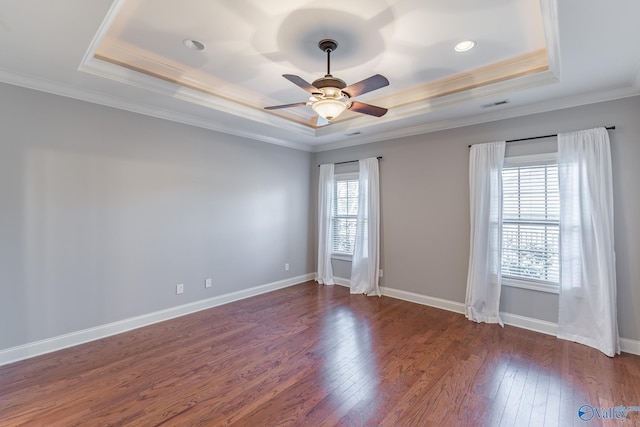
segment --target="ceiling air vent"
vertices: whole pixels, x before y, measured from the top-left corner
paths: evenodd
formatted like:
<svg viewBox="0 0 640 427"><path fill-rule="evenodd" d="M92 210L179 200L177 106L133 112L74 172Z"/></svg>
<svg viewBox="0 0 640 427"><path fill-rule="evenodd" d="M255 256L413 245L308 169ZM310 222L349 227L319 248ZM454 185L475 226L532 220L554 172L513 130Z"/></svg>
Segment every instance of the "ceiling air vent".
<svg viewBox="0 0 640 427"><path fill-rule="evenodd" d="M503 100L502 100L486 104L482 105L481 108L490 108L507 104L509 103L509 100L505 99Z"/></svg>
<svg viewBox="0 0 640 427"><path fill-rule="evenodd" d="M347 136L354 136L359 135L363 132L357 131L355 132L351 132L353 133L344 134Z"/></svg>

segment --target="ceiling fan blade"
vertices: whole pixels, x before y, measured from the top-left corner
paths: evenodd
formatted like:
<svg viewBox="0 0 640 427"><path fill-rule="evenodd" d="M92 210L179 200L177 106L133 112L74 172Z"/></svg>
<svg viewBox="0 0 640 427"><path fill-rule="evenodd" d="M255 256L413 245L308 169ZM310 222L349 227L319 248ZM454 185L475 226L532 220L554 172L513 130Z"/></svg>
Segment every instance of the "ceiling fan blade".
<svg viewBox="0 0 640 427"><path fill-rule="evenodd" d="M312 124L313 122L314 127L321 127L329 124L329 121L325 118L321 116L317 115L313 118Z"/></svg>
<svg viewBox="0 0 640 427"><path fill-rule="evenodd" d="M389 85L387 78L379 74L375 75L361 81L348 86L341 91L346 94L351 98L358 96Z"/></svg>
<svg viewBox="0 0 640 427"><path fill-rule="evenodd" d="M273 106L265 107L263 108L267 110L280 109L293 107L302 106L306 106L307 104L307 102L301 102L297 103L288 104Z"/></svg>
<svg viewBox="0 0 640 427"><path fill-rule="evenodd" d="M385 108L380 107L360 102L354 100L348 110L378 117L384 116L388 110Z"/></svg>
<svg viewBox="0 0 640 427"><path fill-rule="evenodd" d="M322 93L318 89L305 80L298 76L289 74L284 74L283 77L310 93L313 94Z"/></svg>

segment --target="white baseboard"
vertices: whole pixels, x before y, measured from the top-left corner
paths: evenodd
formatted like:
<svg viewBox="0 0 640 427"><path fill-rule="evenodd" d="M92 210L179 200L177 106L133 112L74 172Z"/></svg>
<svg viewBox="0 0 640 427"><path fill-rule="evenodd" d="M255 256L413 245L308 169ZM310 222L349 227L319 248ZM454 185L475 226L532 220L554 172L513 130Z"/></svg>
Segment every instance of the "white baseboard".
<svg viewBox="0 0 640 427"><path fill-rule="evenodd" d="M350 287L350 279L347 279L338 277L334 277L334 281L336 285L338 285L346 287Z"/></svg>
<svg viewBox="0 0 640 427"><path fill-rule="evenodd" d="M630 353L631 354L640 355L640 341L636 340L633 340L625 338L620 338L620 347L622 352Z"/></svg>
<svg viewBox="0 0 640 427"><path fill-rule="evenodd" d="M315 273L303 275L243 290L198 301L135 317L55 337L18 346L6 349L0 351L0 366L21 360L70 347L164 321L221 305L291 286L315 279Z"/></svg>
<svg viewBox="0 0 640 427"><path fill-rule="evenodd" d="M457 302L423 295L406 291L385 287L381 287L382 294L386 296L433 307L451 311L457 313L464 314L464 304ZM553 336L557 336L557 323L545 321L537 319L510 313L500 312L501 316L505 324ZM622 352L638 355L640 355L640 341L624 338L620 338L620 346ZM340 279L341 282L348 286L350 280L346 279ZM339 279L335 279L337 284Z"/></svg>
<svg viewBox="0 0 640 427"><path fill-rule="evenodd" d="M381 287L382 295L394 298L416 303L446 310L458 313L464 314L464 304L439 298L431 297L411 292L385 287Z"/></svg>
<svg viewBox="0 0 640 427"><path fill-rule="evenodd" d="M524 329L549 335L556 336L557 334L557 323L545 321L529 317L509 313L501 312L500 315L504 323L504 324L517 327Z"/></svg>
<svg viewBox="0 0 640 427"><path fill-rule="evenodd" d="M443 299L437 298L402 290L381 286L380 288L382 295L406 301L443 309L454 312L464 314L464 304ZM350 287L350 279L334 277L335 284L341 286Z"/></svg>
<svg viewBox="0 0 640 427"><path fill-rule="evenodd" d="M316 278L315 273L303 275L223 295L218 296L123 320L11 348L0 350L0 366L110 336L221 305L302 283ZM381 286L382 295L390 297L446 310L460 314L464 314L464 304L457 302L396 289ZM501 315L505 324L533 331L555 336L558 324L504 312ZM640 355L640 341L620 338L621 351L632 354ZM334 278L336 285L350 287L350 280L342 278Z"/></svg>

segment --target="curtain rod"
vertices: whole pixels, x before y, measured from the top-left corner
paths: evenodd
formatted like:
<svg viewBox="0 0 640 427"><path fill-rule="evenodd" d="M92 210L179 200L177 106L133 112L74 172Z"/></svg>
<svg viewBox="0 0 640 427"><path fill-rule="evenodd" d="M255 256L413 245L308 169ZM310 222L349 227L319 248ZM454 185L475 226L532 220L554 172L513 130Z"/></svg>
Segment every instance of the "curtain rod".
<svg viewBox="0 0 640 427"><path fill-rule="evenodd" d="M547 138L552 137L556 137L559 135L557 134L552 134L548 135L545 135L532 137L509 140L506 140L505 143L509 143L516 142L532 140ZM607 130L615 130L616 126L609 126L604 128ZM468 146L470 149L474 144Z"/></svg>
<svg viewBox="0 0 640 427"><path fill-rule="evenodd" d="M357 162L359 162L359 160L352 160L348 161L338 162L334 163L334 165L345 164ZM380 160L384 157L380 156L375 157L379 160ZM322 165L318 165L319 168Z"/></svg>

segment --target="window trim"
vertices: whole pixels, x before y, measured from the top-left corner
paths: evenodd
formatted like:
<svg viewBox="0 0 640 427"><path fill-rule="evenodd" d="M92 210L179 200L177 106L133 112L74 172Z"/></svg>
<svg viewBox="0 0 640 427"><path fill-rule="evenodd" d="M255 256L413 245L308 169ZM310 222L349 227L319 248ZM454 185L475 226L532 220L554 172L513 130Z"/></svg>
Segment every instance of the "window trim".
<svg viewBox="0 0 640 427"><path fill-rule="evenodd" d="M531 290L542 292L555 294L560 295L560 285L542 281L531 279L517 278L509 276L501 276L501 282L502 286Z"/></svg>
<svg viewBox="0 0 640 427"><path fill-rule="evenodd" d="M332 252L331 257L331 259L334 259L343 261L347 261L351 262L354 255L350 254L336 252Z"/></svg>
<svg viewBox="0 0 640 427"><path fill-rule="evenodd" d="M339 181L359 180L359 172L346 172L344 173L334 174L334 192L335 190L335 184ZM352 261L353 254L338 252L333 252L333 241L332 242L332 248L331 259L335 259L345 261ZM333 229L333 206L332 208L332 231ZM333 203L336 203L335 199ZM333 239L333 234L331 238Z"/></svg>
<svg viewBox="0 0 640 427"><path fill-rule="evenodd" d="M528 155L505 157L503 164L503 168L514 167L533 166L557 163L558 159L557 152L550 153L546 153L540 154Z"/></svg>
<svg viewBox="0 0 640 427"><path fill-rule="evenodd" d="M521 278L520 277L506 276L501 274L501 280L502 286L531 290L560 295L561 281L557 284L541 280ZM556 164L558 159L557 152L506 157L504 157L503 168L514 167L520 167ZM562 268L560 262L560 269Z"/></svg>

